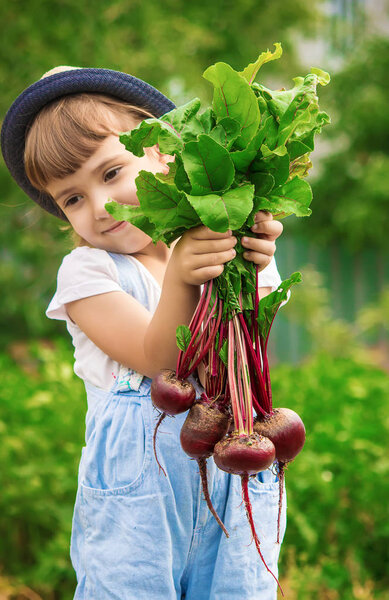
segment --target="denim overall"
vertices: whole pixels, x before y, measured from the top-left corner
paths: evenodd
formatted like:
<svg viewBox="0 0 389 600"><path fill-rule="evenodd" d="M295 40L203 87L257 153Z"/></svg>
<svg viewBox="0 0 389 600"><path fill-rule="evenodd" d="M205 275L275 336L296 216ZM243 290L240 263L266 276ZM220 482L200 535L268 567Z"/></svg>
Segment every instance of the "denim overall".
<svg viewBox="0 0 389 600"><path fill-rule="evenodd" d="M82 600L276 600L276 583L264 566L253 543L242 500L240 477L227 474L216 467L212 458L207 460L209 490L213 504L231 536L227 539L209 511L202 494L197 462L189 458L180 447L179 434L187 413L172 418L166 417L159 429L157 439L158 458L166 473L160 473L153 452L153 432L159 415L152 405L150 397L150 379L146 377L138 381L137 390L117 384L108 392L86 383L88 407L86 418L86 444L82 451L78 480L78 488L74 512L71 545L71 557L78 583L74 598ZM280 547L276 542L279 488L276 475L270 469L249 480L249 490L256 527L263 555L270 569L277 577L277 563ZM147 293L142 274L126 256L110 253L119 271L121 287L149 309ZM285 532L286 509L284 496L280 540Z"/></svg>

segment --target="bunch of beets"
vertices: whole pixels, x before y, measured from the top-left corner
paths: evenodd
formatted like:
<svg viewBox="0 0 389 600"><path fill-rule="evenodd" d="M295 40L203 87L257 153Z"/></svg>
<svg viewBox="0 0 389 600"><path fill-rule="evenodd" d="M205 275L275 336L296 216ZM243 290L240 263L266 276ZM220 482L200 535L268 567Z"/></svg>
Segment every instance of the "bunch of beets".
<svg viewBox="0 0 389 600"><path fill-rule="evenodd" d="M137 128L119 137L127 149L137 156L144 156L144 148L158 144L161 152L174 156L168 175L141 171L136 179L139 207L127 206L111 202L105 206L116 219L129 221L149 235L155 243L160 240L170 245L188 229L202 224L219 233L231 230L238 240L236 257L226 264L222 275L204 285L201 297L190 324L177 329L178 358L176 372L164 369L152 380L151 395L153 403L161 412L154 434L154 449L157 460L156 433L166 415L174 416L190 410L180 433L182 449L198 462L204 495L209 508L227 536L229 535L211 503L207 483L206 460L212 456L219 469L241 477L242 494L247 516L258 553L269 571L261 552L248 492L248 478L276 464L279 480L279 507L277 527L277 544L279 537L285 466L301 451L305 441L305 428L299 416L289 408L273 408L267 349L270 331L279 307L287 301L290 287L301 280L301 273L294 273L273 292L260 300L258 292L258 267L244 259L240 238L251 234L255 212L267 209L276 219L290 215L309 216L312 190L304 178L312 165L309 156L314 148L314 137L329 120L328 114L319 111L316 86L329 83L329 74L313 67L307 76L294 78L294 88L273 91L254 81L259 68L265 63L279 58L283 52L278 42L273 53L268 50L239 73L223 62L211 65L203 75L215 86L212 106L199 113L201 102L197 98L159 118L145 119ZM199 400L188 378L201 364L205 375L205 388Z"/></svg>

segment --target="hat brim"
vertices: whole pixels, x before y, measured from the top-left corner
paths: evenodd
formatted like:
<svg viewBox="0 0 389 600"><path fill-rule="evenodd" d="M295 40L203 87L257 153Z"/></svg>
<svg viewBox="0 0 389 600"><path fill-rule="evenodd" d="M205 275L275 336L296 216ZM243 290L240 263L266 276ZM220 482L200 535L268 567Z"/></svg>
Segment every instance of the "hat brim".
<svg viewBox="0 0 389 600"><path fill-rule="evenodd" d="M63 220L67 220L64 214L56 206L48 195L41 192L32 186L26 174L24 164L24 157L25 141L27 129L39 111L48 103L62 96L78 93L103 93L114 97L133 105L141 107L158 117L175 108L174 103L152 86L137 78L124 73L108 69L86 68L81 68L60 72L43 78L33 84L21 93L11 106L6 115L1 129L1 147L5 162L13 178L29 197L47 211Z"/></svg>

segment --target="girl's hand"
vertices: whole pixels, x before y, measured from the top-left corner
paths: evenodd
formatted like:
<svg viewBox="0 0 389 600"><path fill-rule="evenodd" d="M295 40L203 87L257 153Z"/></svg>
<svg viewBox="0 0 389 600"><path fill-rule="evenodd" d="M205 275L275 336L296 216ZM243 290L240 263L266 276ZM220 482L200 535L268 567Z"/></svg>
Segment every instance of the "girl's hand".
<svg viewBox="0 0 389 600"><path fill-rule="evenodd" d="M243 254L244 258L257 264L262 271L270 262L275 252L276 248L275 240L280 236L283 230L283 225L278 221L273 219L273 215L265 211L260 211L254 216L255 223L251 230L257 237L243 237L241 241L243 247L248 249Z"/></svg>
<svg viewBox="0 0 389 600"><path fill-rule="evenodd" d="M231 231L224 233L217 233L204 226L200 226L185 232L174 248L168 267L170 274L173 269L176 277L187 284L194 285L200 285L220 275L224 268L224 264L234 258L236 254L234 247L238 240L233 236Z"/></svg>

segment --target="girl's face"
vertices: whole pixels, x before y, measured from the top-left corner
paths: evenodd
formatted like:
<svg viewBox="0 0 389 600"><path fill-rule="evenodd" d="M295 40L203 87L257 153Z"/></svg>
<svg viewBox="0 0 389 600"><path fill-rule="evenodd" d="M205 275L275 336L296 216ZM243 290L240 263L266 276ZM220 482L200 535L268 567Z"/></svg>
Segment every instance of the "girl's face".
<svg viewBox="0 0 389 600"><path fill-rule="evenodd" d="M127 221L117 222L105 209L105 205L110 199L122 204L139 205L136 193L135 179L141 169L153 172L168 172L167 162L173 157L160 154L155 148L146 150L147 154L140 158L127 151L116 135L109 135L95 152L74 174L50 181L46 189L65 214L74 230L92 247L125 254L133 254L142 251L151 244L151 238Z"/></svg>

